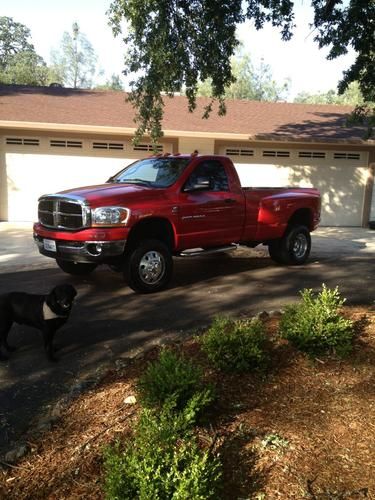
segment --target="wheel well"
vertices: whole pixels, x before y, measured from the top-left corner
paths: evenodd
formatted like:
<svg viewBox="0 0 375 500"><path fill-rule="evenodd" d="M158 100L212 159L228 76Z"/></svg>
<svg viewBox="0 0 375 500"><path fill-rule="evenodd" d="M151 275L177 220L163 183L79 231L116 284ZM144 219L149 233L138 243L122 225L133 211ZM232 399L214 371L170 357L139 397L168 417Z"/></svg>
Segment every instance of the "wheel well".
<svg viewBox="0 0 375 500"><path fill-rule="evenodd" d="M174 232L171 224L168 220L161 218L149 218L141 221L132 228L129 235L126 246L128 248L132 247L139 241L143 239L156 239L165 243L171 251L173 250L174 244Z"/></svg>
<svg viewBox="0 0 375 500"><path fill-rule="evenodd" d="M291 217L288 222L288 227L298 225L305 225L310 231L312 228L312 215L311 211L307 208L301 208L303 209L298 209Z"/></svg>

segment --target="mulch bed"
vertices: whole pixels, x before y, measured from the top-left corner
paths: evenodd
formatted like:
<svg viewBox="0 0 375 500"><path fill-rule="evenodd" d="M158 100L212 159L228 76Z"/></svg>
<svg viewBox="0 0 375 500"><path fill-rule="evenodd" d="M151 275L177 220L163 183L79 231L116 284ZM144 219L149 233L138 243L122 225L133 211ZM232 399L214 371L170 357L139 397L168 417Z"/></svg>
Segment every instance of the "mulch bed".
<svg viewBox="0 0 375 500"><path fill-rule="evenodd" d="M216 372L208 365L195 340L186 341L176 347L204 366L207 379L216 383L218 400L206 426L199 431L203 442L215 438L224 466L223 499L249 498L260 499L340 499L375 498L375 310L346 307L345 314L357 322L358 333L353 354L345 361L332 357L312 360L299 353L284 341L274 340L269 370L262 374L227 375ZM137 379L149 360L156 358L158 352L156 348L142 359L134 361L125 367L108 372L100 384L74 400L51 430L29 444L30 452L16 464L0 469L0 498L15 499L103 499L102 449L117 439L129 439L141 407L137 404L129 405L124 402L128 396L136 395L135 386ZM266 321L269 337L275 338L279 321L274 318Z"/></svg>

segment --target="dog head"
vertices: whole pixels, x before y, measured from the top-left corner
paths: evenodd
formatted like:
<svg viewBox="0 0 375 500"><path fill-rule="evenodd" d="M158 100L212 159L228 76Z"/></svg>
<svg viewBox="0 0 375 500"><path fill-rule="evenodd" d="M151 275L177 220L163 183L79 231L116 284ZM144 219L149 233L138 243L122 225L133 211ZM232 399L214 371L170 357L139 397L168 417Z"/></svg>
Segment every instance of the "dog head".
<svg viewBox="0 0 375 500"><path fill-rule="evenodd" d="M59 315L67 315L69 314L73 304L75 296L77 295L77 291L72 285L68 284L59 285L54 288L47 297L46 300L47 304L53 312Z"/></svg>

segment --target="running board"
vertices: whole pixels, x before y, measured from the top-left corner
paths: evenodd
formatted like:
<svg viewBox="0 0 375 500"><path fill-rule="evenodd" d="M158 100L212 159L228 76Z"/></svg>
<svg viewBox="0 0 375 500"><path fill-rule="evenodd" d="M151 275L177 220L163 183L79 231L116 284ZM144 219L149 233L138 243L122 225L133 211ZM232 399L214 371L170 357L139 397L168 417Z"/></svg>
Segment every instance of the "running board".
<svg viewBox="0 0 375 500"><path fill-rule="evenodd" d="M223 252L227 252L232 251L237 249L239 245L237 244L231 244L231 245L206 249L198 249L198 248L186 250L178 254L179 257L194 257L198 256L211 254Z"/></svg>

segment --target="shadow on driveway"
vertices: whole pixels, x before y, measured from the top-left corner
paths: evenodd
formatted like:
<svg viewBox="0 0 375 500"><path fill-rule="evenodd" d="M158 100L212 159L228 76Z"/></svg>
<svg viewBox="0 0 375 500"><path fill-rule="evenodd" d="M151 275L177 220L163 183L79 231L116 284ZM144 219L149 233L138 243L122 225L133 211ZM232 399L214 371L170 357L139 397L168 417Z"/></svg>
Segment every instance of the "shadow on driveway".
<svg viewBox="0 0 375 500"><path fill-rule="evenodd" d="M338 286L350 304L374 304L374 232L361 230L352 240L348 240L346 231L327 231L323 234L314 234L312 255L308 264L298 267L279 267L269 259L267 250L263 247L254 250L244 249L229 254L190 259L176 259L174 279L169 289L158 294L136 295L122 282L122 276L102 267L85 279L63 274L50 259L44 259L49 268L38 268L34 261L30 267L5 268L1 271L0 294L12 290L20 290L32 293L46 293L56 284L71 283L78 289L78 297L69 321L56 335L56 343L61 347L59 364L52 364L45 359L39 332L27 327L15 325L10 334L10 341L18 347L9 362L0 364L0 423L5 432L0 432L0 452L8 449L11 445L47 407L68 393L74 383L92 375L101 365L151 341L159 339L171 332L176 333L208 325L215 315L249 315L264 310L278 309L297 299L299 290L306 288L318 289L324 281L329 287Z"/></svg>

